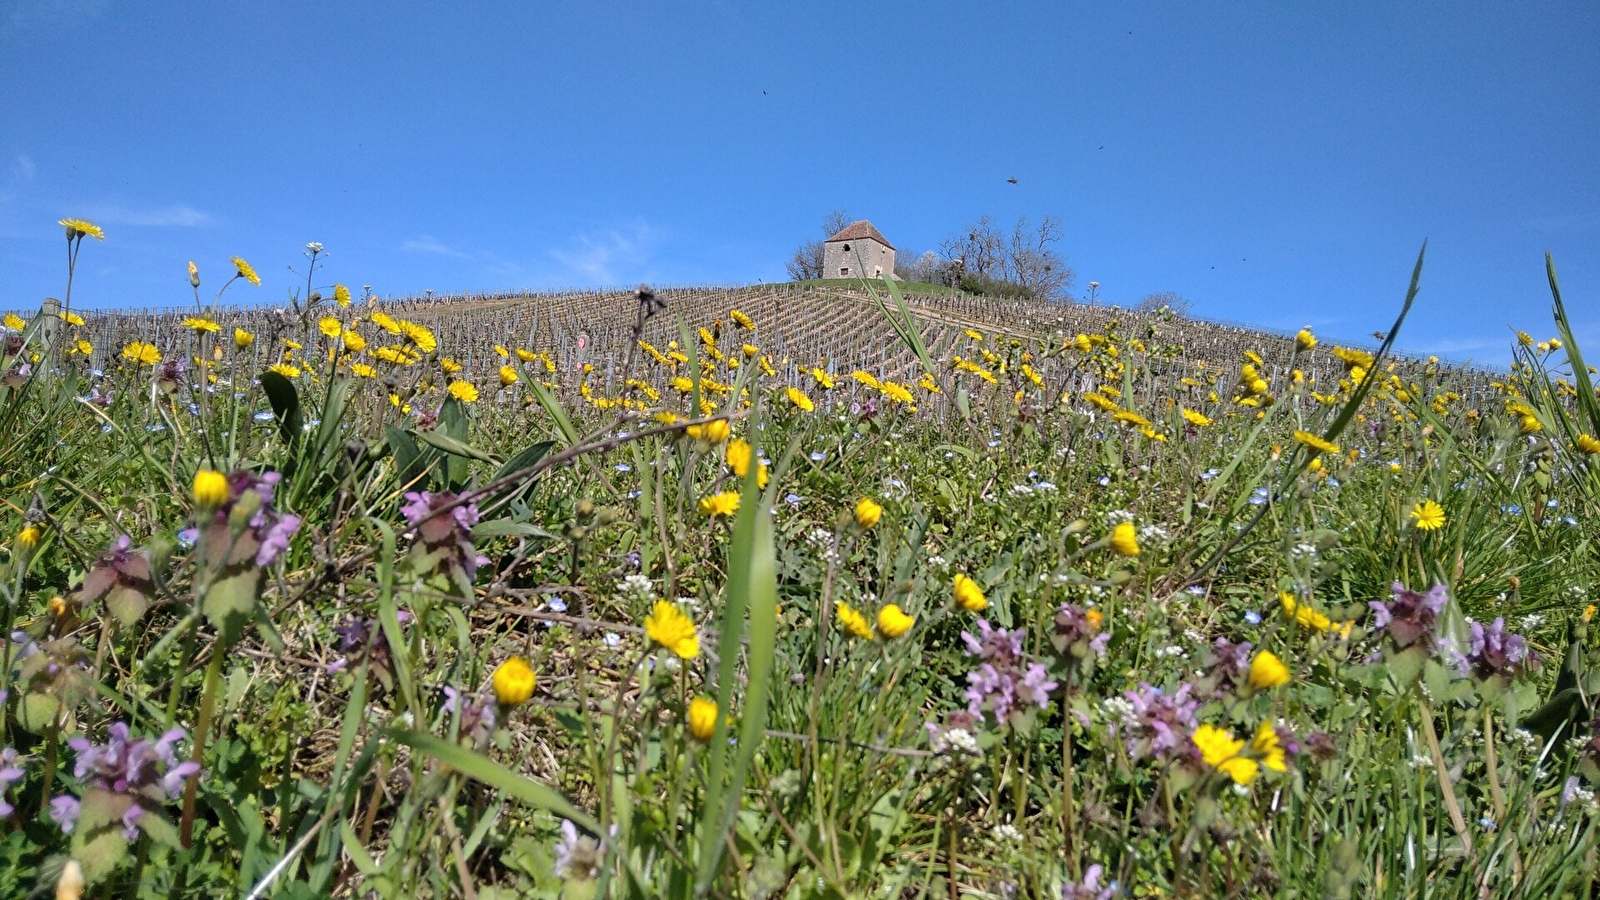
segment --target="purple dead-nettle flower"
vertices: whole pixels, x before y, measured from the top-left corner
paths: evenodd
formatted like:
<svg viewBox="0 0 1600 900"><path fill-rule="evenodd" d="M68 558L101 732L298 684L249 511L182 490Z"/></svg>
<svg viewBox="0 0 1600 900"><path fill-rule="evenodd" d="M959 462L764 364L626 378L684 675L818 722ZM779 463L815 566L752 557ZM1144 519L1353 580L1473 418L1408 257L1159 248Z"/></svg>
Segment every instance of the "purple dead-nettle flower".
<svg viewBox="0 0 1600 900"><path fill-rule="evenodd" d="M1076 884L1069 882L1063 886L1063 900L1111 900L1118 892L1118 885L1114 882L1105 886L1100 885L1105 871L1101 864L1094 864L1085 869L1082 881Z"/></svg>
<svg viewBox="0 0 1600 900"><path fill-rule="evenodd" d="M1523 636L1506 632L1503 617L1498 617L1487 628L1477 621L1471 622L1469 649L1463 659L1463 676L1470 672L1481 679L1500 675L1514 677L1538 666L1539 660L1529 648Z"/></svg>
<svg viewBox="0 0 1600 900"><path fill-rule="evenodd" d="M158 738L131 739L127 723L118 722L111 724L105 744L96 744L80 736L67 742L76 754L74 773L82 784L82 800L63 795L51 800L51 817L69 834L76 826L83 802L91 800L105 804L109 813L121 821L125 839L132 840L138 836L140 820L167 802L178 799L182 792L185 780L199 772L199 764L193 761L179 761L174 748L186 733L181 729L171 729Z"/></svg>
<svg viewBox="0 0 1600 900"><path fill-rule="evenodd" d="M1043 665L1026 661L1023 652L1025 629L994 629L986 620L978 620L979 637L967 632L960 633L968 654L981 660L979 667L968 674L968 713L980 721L986 711L992 714L997 725L1009 723L1026 712L1022 707L1030 703L1043 707L1048 704L1049 695L1057 686Z"/></svg>
<svg viewBox="0 0 1600 900"><path fill-rule="evenodd" d="M473 745L482 745L493 733L497 724L496 700L491 696L481 695L464 698L459 689L446 685L442 690L446 698L440 710L448 715L460 714L459 735L470 739Z"/></svg>
<svg viewBox="0 0 1600 900"><path fill-rule="evenodd" d="M1129 755L1134 760L1151 757L1161 760L1185 755L1191 747L1188 737L1197 725L1196 717L1199 701L1191 697L1192 686L1186 681L1170 694L1146 683L1141 683L1139 689L1123 692L1126 703L1119 728Z"/></svg>
<svg viewBox="0 0 1600 900"><path fill-rule="evenodd" d="M1214 642L1208 658L1202 681L1202 693L1215 694L1230 692L1247 682L1249 669L1254 649L1252 642L1234 642L1225 637L1217 637Z"/></svg>
<svg viewBox="0 0 1600 900"><path fill-rule="evenodd" d="M72 599L81 609L103 599L125 624L131 619L136 619L144 611L155 591L148 552L132 546L131 537L119 534L108 550L92 565Z"/></svg>
<svg viewBox="0 0 1600 900"><path fill-rule="evenodd" d="M1086 609L1065 602L1059 609L1054 619L1054 629L1051 637L1052 645L1058 653L1066 655L1075 661L1096 660L1104 658L1111 635L1102 629L1104 616L1098 609L1090 608Z"/></svg>
<svg viewBox="0 0 1600 900"><path fill-rule="evenodd" d="M1367 603L1374 613L1374 627L1386 630L1396 646L1403 649L1415 645L1431 651L1437 646L1434 630L1438 617L1449 599L1446 586L1439 583L1425 592L1410 590L1398 581L1392 585L1393 600L1389 602L1374 600Z"/></svg>
<svg viewBox="0 0 1600 900"><path fill-rule="evenodd" d="M459 569L469 582L475 575L478 567L488 561L476 552L471 539L471 529L479 522L479 512L474 502L458 503L458 495L449 491L436 493L411 491L403 496L408 502L400 509L414 535L413 562L426 571L434 571L441 565Z"/></svg>
<svg viewBox="0 0 1600 900"><path fill-rule="evenodd" d="M229 499L208 517L198 521L205 558L213 565L238 566L250 563L262 568L270 566L288 549L290 540L302 523L301 517L275 509L275 493L282 476L276 472L254 473L240 470L228 474Z"/></svg>
<svg viewBox="0 0 1600 900"><path fill-rule="evenodd" d="M325 668L328 675L337 674L358 666L363 662L367 664L369 673L376 677L388 688L393 676L389 642L382 636L380 621L353 617L343 625L335 626L331 629L338 638L336 648L341 655ZM399 624L404 625L411 620L411 613L400 609L396 614Z"/></svg>
<svg viewBox="0 0 1600 900"><path fill-rule="evenodd" d="M25 773L19 763L19 758L15 748L5 747L0 753L0 818L10 817L15 810L9 800L10 786L24 777Z"/></svg>

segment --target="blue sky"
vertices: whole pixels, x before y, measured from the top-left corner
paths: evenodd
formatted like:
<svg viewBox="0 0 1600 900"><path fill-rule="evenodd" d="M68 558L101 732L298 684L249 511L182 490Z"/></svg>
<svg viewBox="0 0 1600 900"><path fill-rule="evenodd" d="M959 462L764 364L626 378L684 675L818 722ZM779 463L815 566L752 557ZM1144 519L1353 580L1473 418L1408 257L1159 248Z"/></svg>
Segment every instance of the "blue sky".
<svg viewBox="0 0 1600 900"><path fill-rule="evenodd" d="M1422 239L1431 240L1422 293L1401 347L1500 364L1511 327L1551 332L1541 254L1552 249L1581 333L1600 343L1600 6L1590 3L1462 4L920 4L136 3L0 0L0 307L24 309L63 289L62 215L94 219L109 237L84 249L75 306L177 305L188 300L184 263L193 258L213 285L237 253L263 272L262 288L231 288L237 299L284 300L305 241L321 241L333 255L319 282L371 283L380 292L613 284L783 281L786 258L834 207L871 220L903 251L927 250L977 217L1060 216L1066 260L1113 303L1171 289L1194 301L1196 314L1289 330L1310 323L1327 337L1357 338L1391 323Z"/></svg>

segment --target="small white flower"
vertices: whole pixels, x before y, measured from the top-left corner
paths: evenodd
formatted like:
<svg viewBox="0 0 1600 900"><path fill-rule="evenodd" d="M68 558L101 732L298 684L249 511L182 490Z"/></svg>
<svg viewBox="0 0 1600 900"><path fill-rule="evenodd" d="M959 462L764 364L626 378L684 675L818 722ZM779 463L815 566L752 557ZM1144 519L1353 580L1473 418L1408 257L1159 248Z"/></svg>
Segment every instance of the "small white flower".
<svg viewBox="0 0 1600 900"><path fill-rule="evenodd" d="M1009 823L1002 823L994 827L992 834L998 841L1009 843L1021 843L1024 838L1023 834L1015 827Z"/></svg>
<svg viewBox="0 0 1600 900"><path fill-rule="evenodd" d="M1114 527L1125 522L1132 522L1134 518L1133 512L1123 509L1111 510L1106 514L1106 518L1109 525Z"/></svg>
<svg viewBox="0 0 1600 900"><path fill-rule="evenodd" d="M948 561L940 555L936 554L929 557L927 561L931 567L944 571L948 569Z"/></svg>
<svg viewBox="0 0 1600 900"><path fill-rule="evenodd" d="M1410 761L1410 766L1415 769L1432 769L1434 765L1432 757L1427 754L1418 753L1413 756Z"/></svg>

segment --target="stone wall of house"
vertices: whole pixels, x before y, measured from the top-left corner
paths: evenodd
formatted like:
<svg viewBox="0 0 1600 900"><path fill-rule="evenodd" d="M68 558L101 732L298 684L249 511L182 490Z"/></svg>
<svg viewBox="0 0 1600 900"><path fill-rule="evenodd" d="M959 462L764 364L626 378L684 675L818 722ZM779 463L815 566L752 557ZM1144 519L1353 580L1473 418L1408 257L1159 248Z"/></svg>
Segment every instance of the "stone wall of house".
<svg viewBox="0 0 1600 900"><path fill-rule="evenodd" d="M857 240L825 243L824 248L823 278L894 276L895 251L870 238ZM848 272L840 271L847 268Z"/></svg>

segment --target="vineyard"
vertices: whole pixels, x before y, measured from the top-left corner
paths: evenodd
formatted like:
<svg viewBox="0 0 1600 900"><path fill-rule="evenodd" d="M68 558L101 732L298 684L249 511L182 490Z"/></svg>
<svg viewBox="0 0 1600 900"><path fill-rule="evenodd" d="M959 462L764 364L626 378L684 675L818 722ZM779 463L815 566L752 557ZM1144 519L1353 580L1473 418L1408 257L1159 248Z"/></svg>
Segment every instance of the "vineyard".
<svg viewBox="0 0 1600 900"><path fill-rule="evenodd" d="M75 897L310 897L635 898L1592 897L1600 887L1600 639L1592 637L1600 476L1600 404L1549 263L1554 322L1511 340L1504 369L1474 369L1393 351L1425 273L1422 258L1377 347L1109 308L900 291L892 282L378 297L331 283L320 244L306 247L311 278L289 306L242 305L260 280L245 260L188 272L193 308L90 313L72 305L72 266L105 236L93 223L65 219L70 261L62 300L6 314L0 402L6 633L0 669L0 895Z"/></svg>

